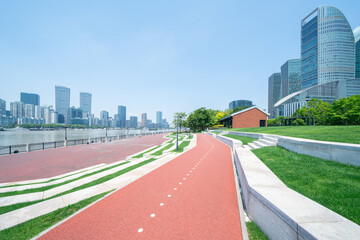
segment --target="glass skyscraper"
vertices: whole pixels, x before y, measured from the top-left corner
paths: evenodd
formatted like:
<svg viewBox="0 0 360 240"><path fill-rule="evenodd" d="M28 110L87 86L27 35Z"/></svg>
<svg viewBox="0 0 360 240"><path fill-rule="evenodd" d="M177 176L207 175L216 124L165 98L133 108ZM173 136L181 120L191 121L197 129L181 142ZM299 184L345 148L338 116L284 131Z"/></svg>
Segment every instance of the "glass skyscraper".
<svg viewBox="0 0 360 240"><path fill-rule="evenodd" d="M61 86L55 86L55 109L58 114L58 123L69 123L67 122L68 118L68 110L70 106L70 88L68 88Z"/></svg>
<svg viewBox="0 0 360 240"><path fill-rule="evenodd" d="M358 78L360 78L360 26L353 30L355 41L355 46L356 64L355 62L356 66L355 77Z"/></svg>
<svg viewBox="0 0 360 240"><path fill-rule="evenodd" d="M119 123L118 126L122 128L125 128L126 116L126 107L124 106L120 106L122 105L118 106L118 119Z"/></svg>
<svg viewBox="0 0 360 240"><path fill-rule="evenodd" d="M275 117L274 106L275 103L280 100L282 95L281 90L282 90L281 85L281 73L275 73L271 75L268 80L268 113L270 114L270 118L274 118Z"/></svg>
<svg viewBox="0 0 360 240"><path fill-rule="evenodd" d="M162 112L161 111L157 111L156 114L156 124L157 124L159 128L161 128L162 122Z"/></svg>
<svg viewBox="0 0 360 240"><path fill-rule="evenodd" d="M91 109L92 95L91 93L81 92L80 93L80 107L83 111L85 113L91 113Z"/></svg>
<svg viewBox="0 0 360 240"><path fill-rule="evenodd" d="M304 88L337 80L347 79L351 79L355 77L355 56L354 37L353 32L347 20L340 10L331 6L320 6L312 12L301 21L301 64L302 88Z"/></svg>
<svg viewBox="0 0 360 240"><path fill-rule="evenodd" d="M232 111L233 110L238 107L245 107L245 106L249 107L253 106L252 101L246 100L235 100L229 103L229 107Z"/></svg>
<svg viewBox="0 0 360 240"><path fill-rule="evenodd" d="M292 93L300 90L301 88L301 60L299 59L293 59L289 60L281 66L281 76L282 98Z"/></svg>
<svg viewBox="0 0 360 240"><path fill-rule="evenodd" d="M20 95L20 101L24 103L25 104L30 104L39 106L40 104L40 96L38 94L30 93L21 92Z"/></svg>

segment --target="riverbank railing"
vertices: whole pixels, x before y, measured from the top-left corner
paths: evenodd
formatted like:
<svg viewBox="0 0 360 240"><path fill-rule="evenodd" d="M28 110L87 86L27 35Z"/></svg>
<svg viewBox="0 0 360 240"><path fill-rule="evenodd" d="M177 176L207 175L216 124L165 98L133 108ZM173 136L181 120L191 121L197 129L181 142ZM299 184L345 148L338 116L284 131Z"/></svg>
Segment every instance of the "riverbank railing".
<svg viewBox="0 0 360 240"><path fill-rule="evenodd" d="M136 134L119 135L115 136L100 137L83 139L68 140L37 143L21 144L5 146L0 146L0 155L5 155L21 153L50 149L58 148L63 147L74 146L84 144L89 144L105 142L110 142L116 140L150 135L161 134L165 133L170 131L163 130L165 131L155 131L146 133Z"/></svg>

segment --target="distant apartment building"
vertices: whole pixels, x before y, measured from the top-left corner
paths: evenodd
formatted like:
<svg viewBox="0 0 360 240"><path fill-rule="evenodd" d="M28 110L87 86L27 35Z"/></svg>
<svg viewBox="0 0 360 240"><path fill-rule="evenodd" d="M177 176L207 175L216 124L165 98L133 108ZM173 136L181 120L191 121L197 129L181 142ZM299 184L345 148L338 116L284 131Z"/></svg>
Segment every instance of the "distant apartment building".
<svg viewBox="0 0 360 240"><path fill-rule="evenodd" d="M75 122L79 122L78 119L83 119L83 110L81 108L77 108L73 106L70 108L68 108L67 116L68 116L67 122L70 124L80 124L78 123L73 123ZM75 119L77 120L74 120Z"/></svg>
<svg viewBox="0 0 360 240"><path fill-rule="evenodd" d="M229 103L229 109L233 110L238 107L245 107L245 106L249 107L253 106L253 105L252 101L246 100L235 100Z"/></svg>
<svg viewBox="0 0 360 240"><path fill-rule="evenodd" d="M19 118L24 117L25 106L23 102L16 101L14 102L10 102L10 108L11 116L16 117L14 118Z"/></svg>
<svg viewBox="0 0 360 240"><path fill-rule="evenodd" d="M286 61L281 67L281 80L282 94L281 98L285 97L290 94L299 91L301 88L301 59L293 59Z"/></svg>
<svg viewBox="0 0 360 240"><path fill-rule="evenodd" d="M35 106L32 104L25 104L24 107L24 117L29 118L35 118Z"/></svg>
<svg viewBox="0 0 360 240"><path fill-rule="evenodd" d="M139 117L134 116L130 116L130 120L129 125L130 128L137 128L138 118Z"/></svg>
<svg viewBox="0 0 360 240"><path fill-rule="evenodd" d="M70 106L70 88L65 87L61 86L55 86L55 109L58 114L58 122L61 123L67 123L68 119L70 119L68 116L68 110Z"/></svg>
<svg viewBox="0 0 360 240"><path fill-rule="evenodd" d="M30 104L39 106L40 104L40 96L38 94L30 93L21 92L20 95L20 101L24 103L25 104Z"/></svg>
<svg viewBox="0 0 360 240"><path fill-rule="evenodd" d="M118 120L117 127L121 127L122 128L126 127L126 106L120 106L122 105L118 106Z"/></svg>
<svg viewBox="0 0 360 240"><path fill-rule="evenodd" d="M281 85L281 73L273 73L268 79L268 113L270 114L270 118L274 118L275 117L274 104L280 100L282 95L281 90L282 90Z"/></svg>
<svg viewBox="0 0 360 240"><path fill-rule="evenodd" d="M161 123L162 125L162 112L161 111L157 111L156 114L156 123L158 128L161 128L162 127Z"/></svg>
<svg viewBox="0 0 360 240"><path fill-rule="evenodd" d="M147 113L142 113L141 118L141 127L148 127L147 120Z"/></svg>
<svg viewBox="0 0 360 240"><path fill-rule="evenodd" d="M84 92L80 92L80 107L83 111L85 113L91 113L92 96L92 94L90 93Z"/></svg>
<svg viewBox="0 0 360 240"><path fill-rule="evenodd" d="M360 26L353 30L355 42L355 67L355 76L356 78L360 78Z"/></svg>
<svg viewBox="0 0 360 240"><path fill-rule="evenodd" d="M0 117L2 115L6 115L6 101L2 99L0 99Z"/></svg>

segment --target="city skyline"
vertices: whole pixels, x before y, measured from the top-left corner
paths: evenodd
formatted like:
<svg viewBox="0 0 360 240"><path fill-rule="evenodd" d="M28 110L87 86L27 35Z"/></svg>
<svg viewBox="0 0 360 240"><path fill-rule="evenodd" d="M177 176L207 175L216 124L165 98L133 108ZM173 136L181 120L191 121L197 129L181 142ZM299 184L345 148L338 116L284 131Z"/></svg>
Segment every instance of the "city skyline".
<svg viewBox="0 0 360 240"><path fill-rule="evenodd" d="M71 4L51 2L14 4L10 2L0 2L0 22L10 24L2 24L0 43L2 55L0 59L0 77L5 83L6 88L0 88L0 97L8 102L18 101L19 92L32 92L41 95L41 102L55 106L54 98L50 89L55 85L68 86L73 93L86 92L92 93L92 112L98 115L103 110L109 111L111 116L115 114L119 103L127 106L129 110L128 114L140 117L142 112L148 112L148 118L156 119L156 111L162 110L165 118L171 121L174 112L190 112L200 107L204 107L222 110L226 108L228 103L236 99L247 99L252 101L262 109L267 109L267 80L270 73L279 71L278 67L289 59L299 58L300 35L299 22L305 16L319 5L332 5L340 9L346 16L353 29L360 25L360 18L357 10L360 6L357 1L338 2L330 1L293 1L289 4L287 1L244 3L229 1L225 4L213 1L172 3L159 1L156 7L146 2L141 4L129 3L120 4L112 0L106 4L79 1ZM71 94L71 106L80 106L78 94ZM176 91L179 87L187 90ZM147 17L151 12L152 18Z"/></svg>

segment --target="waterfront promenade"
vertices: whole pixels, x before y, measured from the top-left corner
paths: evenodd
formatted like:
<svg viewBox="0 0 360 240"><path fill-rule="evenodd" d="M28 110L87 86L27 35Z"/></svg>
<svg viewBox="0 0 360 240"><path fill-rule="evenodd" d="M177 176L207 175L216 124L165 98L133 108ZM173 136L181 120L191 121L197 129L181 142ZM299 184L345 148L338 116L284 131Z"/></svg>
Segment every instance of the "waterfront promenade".
<svg viewBox="0 0 360 240"><path fill-rule="evenodd" d="M42 235L41 239L242 239L242 235L231 153L229 147L207 135L202 134L197 137L197 143L196 147L179 156L173 160L89 207Z"/></svg>
<svg viewBox="0 0 360 240"><path fill-rule="evenodd" d="M80 145L62 148L52 149L41 151L37 151L12 155L8 155L0 156L0 183L7 182L11 182L51 177L81 169L103 163L111 163L126 159L126 157L148 148L158 145L168 140L164 138L164 134L152 135L140 137L123 139L105 143L100 143Z"/></svg>

